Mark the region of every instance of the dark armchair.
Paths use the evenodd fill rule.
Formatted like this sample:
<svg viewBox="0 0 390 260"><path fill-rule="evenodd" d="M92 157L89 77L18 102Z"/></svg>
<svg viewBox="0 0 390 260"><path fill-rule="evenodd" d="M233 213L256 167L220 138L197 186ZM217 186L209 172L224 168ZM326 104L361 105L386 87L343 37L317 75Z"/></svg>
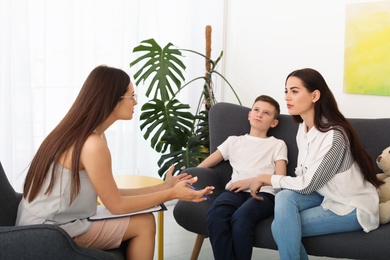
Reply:
<svg viewBox="0 0 390 260"><path fill-rule="evenodd" d="M390 248L388 244L390 233L390 224L382 225L376 230L366 233L362 231L327 235L303 238L303 242L309 255L324 256L338 258L365 259L390 259ZM191 259L197 259L204 239L208 237L206 218L208 209L213 201L224 188L225 184L230 180L231 168L229 162L223 161L211 169L193 168L186 169L185 172L198 177L198 181L193 185L199 189L211 185L216 187L211 199L200 203L194 203L182 201L178 201L174 208L173 214L177 223L187 230L197 235ZM212 153L228 136L248 133L250 127L247 117L250 108L227 103L219 103L211 107L209 114L210 138L210 149ZM390 143L390 119L356 119L348 119L357 131L364 146L374 160ZM298 125L293 120L290 115L279 115L279 125L275 128L270 130L269 134L285 141L288 148L288 174L293 175L296 167L297 149L295 138ZM254 247L278 250L273 238L271 230L272 216L257 223L255 230L255 236Z"/></svg>
<svg viewBox="0 0 390 260"><path fill-rule="evenodd" d="M118 249L107 251L98 250L79 247L73 240L64 230L57 226L44 224L40 225L20 226L15 226L16 217L18 205L21 199L21 194L15 192L9 182L0 161L0 259L19 259L23 260L34 259L105 259L124 259L124 255L122 250Z"/></svg>

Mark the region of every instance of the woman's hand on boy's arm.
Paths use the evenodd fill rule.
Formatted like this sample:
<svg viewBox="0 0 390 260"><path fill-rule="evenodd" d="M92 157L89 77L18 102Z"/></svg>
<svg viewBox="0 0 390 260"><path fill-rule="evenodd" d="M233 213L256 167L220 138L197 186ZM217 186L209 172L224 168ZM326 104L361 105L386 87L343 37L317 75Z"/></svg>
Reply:
<svg viewBox="0 0 390 260"><path fill-rule="evenodd" d="M258 196L257 194L260 190L262 186L270 186L271 184L271 179L272 175L266 174L260 174L259 176L255 177L250 187L251 196L256 199L260 200L264 200L262 196Z"/></svg>
<svg viewBox="0 0 390 260"><path fill-rule="evenodd" d="M256 177L250 186L250 189L252 197L259 200L263 200L263 197L257 195L257 194L260 190L262 186L272 186L271 180L272 176L273 175L264 174L260 174L260 175ZM280 175L284 175L284 177L287 173L287 162L284 160L279 160L275 162L275 174Z"/></svg>

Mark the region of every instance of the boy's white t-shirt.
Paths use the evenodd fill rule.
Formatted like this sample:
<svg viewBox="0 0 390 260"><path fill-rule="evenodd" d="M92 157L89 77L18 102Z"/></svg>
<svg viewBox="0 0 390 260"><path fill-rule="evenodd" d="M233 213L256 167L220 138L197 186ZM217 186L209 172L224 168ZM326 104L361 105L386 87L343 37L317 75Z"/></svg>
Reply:
<svg viewBox="0 0 390 260"><path fill-rule="evenodd" d="M285 160L287 163L287 147L284 141L273 137L262 138L251 136L247 134L245 135L228 137L221 145L217 147L225 160L229 160L233 170L230 181L226 185L227 188L232 182L258 176L260 174L268 174L272 175L275 174L275 162L279 160ZM275 194L275 192L272 186L263 186L260 191ZM247 188L246 192L251 192Z"/></svg>

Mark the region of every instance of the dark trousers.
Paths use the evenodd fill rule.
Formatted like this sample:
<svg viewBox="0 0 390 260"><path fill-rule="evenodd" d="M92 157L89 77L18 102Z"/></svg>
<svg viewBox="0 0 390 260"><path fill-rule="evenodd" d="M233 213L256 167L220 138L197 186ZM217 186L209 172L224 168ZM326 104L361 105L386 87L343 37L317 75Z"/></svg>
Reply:
<svg viewBox="0 0 390 260"><path fill-rule="evenodd" d="M250 193L246 192L240 192L236 193L226 190L218 196L209 209L207 217L207 221L209 236L212 247L215 260L226 260L231 259L238 260L250 260L252 255L254 235L254 227L259 220L266 218L273 214L274 210L274 195L267 193L257 193L265 198L262 202L251 197Z"/></svg>

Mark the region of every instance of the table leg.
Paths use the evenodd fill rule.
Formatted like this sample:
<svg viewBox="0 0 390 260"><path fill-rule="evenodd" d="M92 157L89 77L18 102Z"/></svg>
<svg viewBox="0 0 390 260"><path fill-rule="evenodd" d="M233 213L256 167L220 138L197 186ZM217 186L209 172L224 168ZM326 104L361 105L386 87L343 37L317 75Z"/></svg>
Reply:
<svg viewBox="0 0 390 260"><path fill-rule="evenodd" d="M158 260L163 260L164 258L164 220L164 213L163 211L159 211L158 214Z"/></svg>

